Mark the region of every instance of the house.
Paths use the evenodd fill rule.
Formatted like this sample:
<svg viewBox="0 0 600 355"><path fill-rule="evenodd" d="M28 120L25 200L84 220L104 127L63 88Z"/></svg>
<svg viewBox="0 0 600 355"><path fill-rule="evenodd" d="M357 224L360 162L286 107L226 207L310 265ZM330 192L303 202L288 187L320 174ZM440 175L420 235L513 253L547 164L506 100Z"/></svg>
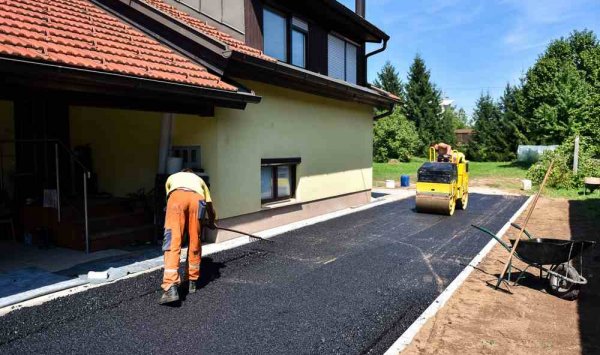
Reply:
<svg viewBox="0 0 600 355"><path fill-rule="evenodd" d="M448 97L444 97L440 103L442 113L444 112L451 107L454 102L454 100L448 98Z"/></svg>
<svg viewBox="0 0 600 355"><path fill-rule="evenodd" d="M467 128L463 128L461 129L457 129L454 131L456 139L457 144L459 147L468 144L472 140L475 133L474 129Z"/></svg>
<svg viewBox="0 0 600 355"><path fill-rule="evenodd" d="M47 1L15 0L0 2L0 152L2 204L10 207L17 229L36 238L51 238L56 244L89 251L160 238L164 184L169 168L185 166L193 169L210 183L221 225L254 232L370 201L374 107L388 115L399 98L367 84L367 58L384 50L390 37L364 18L364 0L357 0L357 14L333 0L61 0ZM205 236L210 241L222 241L236 236L222 232ZM380 48L367 54L366 42L380 43Z"/></svg>

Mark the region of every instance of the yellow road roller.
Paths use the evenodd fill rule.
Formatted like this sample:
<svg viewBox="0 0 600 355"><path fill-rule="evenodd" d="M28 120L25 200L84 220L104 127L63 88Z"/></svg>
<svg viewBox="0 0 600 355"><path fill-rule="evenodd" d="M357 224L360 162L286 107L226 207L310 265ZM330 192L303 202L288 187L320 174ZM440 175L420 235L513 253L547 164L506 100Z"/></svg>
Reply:
<svg viewBox="0 0 600 355"><path fill-rule="evenodd" d="M453 215L456 208L466 210L468 203L468 162L463 153L457 151L453 151L449 145L442 143L429 147L429 162L424 163L418 170L416 188L416 208L417 212L444 214L447 215Z"/></svg>

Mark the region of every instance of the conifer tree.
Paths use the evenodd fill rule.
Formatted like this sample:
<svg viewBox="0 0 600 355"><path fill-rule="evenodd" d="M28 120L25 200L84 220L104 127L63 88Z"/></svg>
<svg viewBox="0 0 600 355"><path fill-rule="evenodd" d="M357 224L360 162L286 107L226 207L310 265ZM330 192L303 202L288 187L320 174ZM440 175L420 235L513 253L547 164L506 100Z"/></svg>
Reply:
<svg viewBox="0 0 600 355"><path fill-rule="evenodd" d="M390 61L386 61L386 62L379 72L377 73L377 77L374 82L373 85L378 88L382 89L395 95L401 97L403 96L403 85L396 68L392 65Z"/></svg>
<svg viewBox="0 0 600 355"><path fill-rule="evenodd" d="M501 136L502 112L499 106L489 94L481 95L476 104L473 116L475 133L473 140L468 145L467 151L469 159L477 161L494 161L503 160L501 152L506 150L506 143Z"/></svg>
<svg viewBox="0 0 600 355"><path fill-rule="evenodd" d="M442 140L446 134L446 128L442 118L442 114L440 105L441 101L441 94L430 80L430 73L421 57L417 55L409 70L408 78L408 82L406 86L404 112L406 117L410 120L414 122L421 140L420 149L424 150L432 143Z"/></svg>

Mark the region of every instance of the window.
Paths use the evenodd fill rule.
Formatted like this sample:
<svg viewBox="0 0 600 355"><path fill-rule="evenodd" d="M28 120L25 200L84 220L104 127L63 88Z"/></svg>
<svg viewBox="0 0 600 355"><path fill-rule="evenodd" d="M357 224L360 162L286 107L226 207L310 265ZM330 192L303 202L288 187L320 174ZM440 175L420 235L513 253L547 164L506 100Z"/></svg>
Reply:
<svg viewBox="0 0 600 355"><path fill-rule="evenodd" d="M288 62L296 66L304 68L306 67L308 29L309 24L295 17L287 17L276 11L265 8L263 12L263 44L265 54L284 62Z"/></svg>
<svg viewBox="0 0 600 355"><path fill-rule="evenodd" d="M308 24L296 18L292 18L291 41L291 64L299 67L306 68L306 49L308 29Z"/></svg>
<svg viewBox="0 0 600 355"><path fill-rule="evenodd" d="M201 170L201 150L200 146L172 146L171 157L179 157L183 158L182 168L189 168L195 170Z"/></svg>
<svg viewBox="0 0 600 355"><path fill-rule="evenodd" d="M264 53L281 61L287 62L287 22L285 17L268 9L265 8L263 15L263 26L264 48Z"/></svg>
<svg viewBox="0 0 600 355"><path fill-rule="evenodd" d="M355 84L357 83L357 60L358 50L357 46L338 37L330 34L328 37L328 72L330 77L343 80Z"/></svg>
<svg viewBox="0 0 600 355"><path fill-rule="evenodd" d="M300 158L286 158L282 159L263 159L261 162L261 202L263 203L276 201L293 198L295 194L296 176L296 167L300 162Z"/></svg>

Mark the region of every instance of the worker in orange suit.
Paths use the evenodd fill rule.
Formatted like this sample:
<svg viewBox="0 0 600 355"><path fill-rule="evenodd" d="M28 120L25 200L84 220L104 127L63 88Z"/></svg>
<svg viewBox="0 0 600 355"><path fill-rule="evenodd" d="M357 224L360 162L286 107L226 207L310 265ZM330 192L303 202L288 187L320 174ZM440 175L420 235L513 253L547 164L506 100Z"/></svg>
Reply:
<svg viewBox="0 0 600 355"><path fill-rule="evenodd" d="M202 213L208 213L208 219L207 228L215 229L215 222L216 214L213 207L209 190L205 182L190 169L187 169L169 176L166 183L167 203L164 231L163 247L164 257L164 273L162 285L163 293L159 301L160 305L179 301L178 287L181 282L179 272L180 256L182 240L186 229L189 237L188 256L185 274L189 282L189 293L196 293L197 281L200 276L201 248L199 232L201 227L199 219Z"/></svg>

